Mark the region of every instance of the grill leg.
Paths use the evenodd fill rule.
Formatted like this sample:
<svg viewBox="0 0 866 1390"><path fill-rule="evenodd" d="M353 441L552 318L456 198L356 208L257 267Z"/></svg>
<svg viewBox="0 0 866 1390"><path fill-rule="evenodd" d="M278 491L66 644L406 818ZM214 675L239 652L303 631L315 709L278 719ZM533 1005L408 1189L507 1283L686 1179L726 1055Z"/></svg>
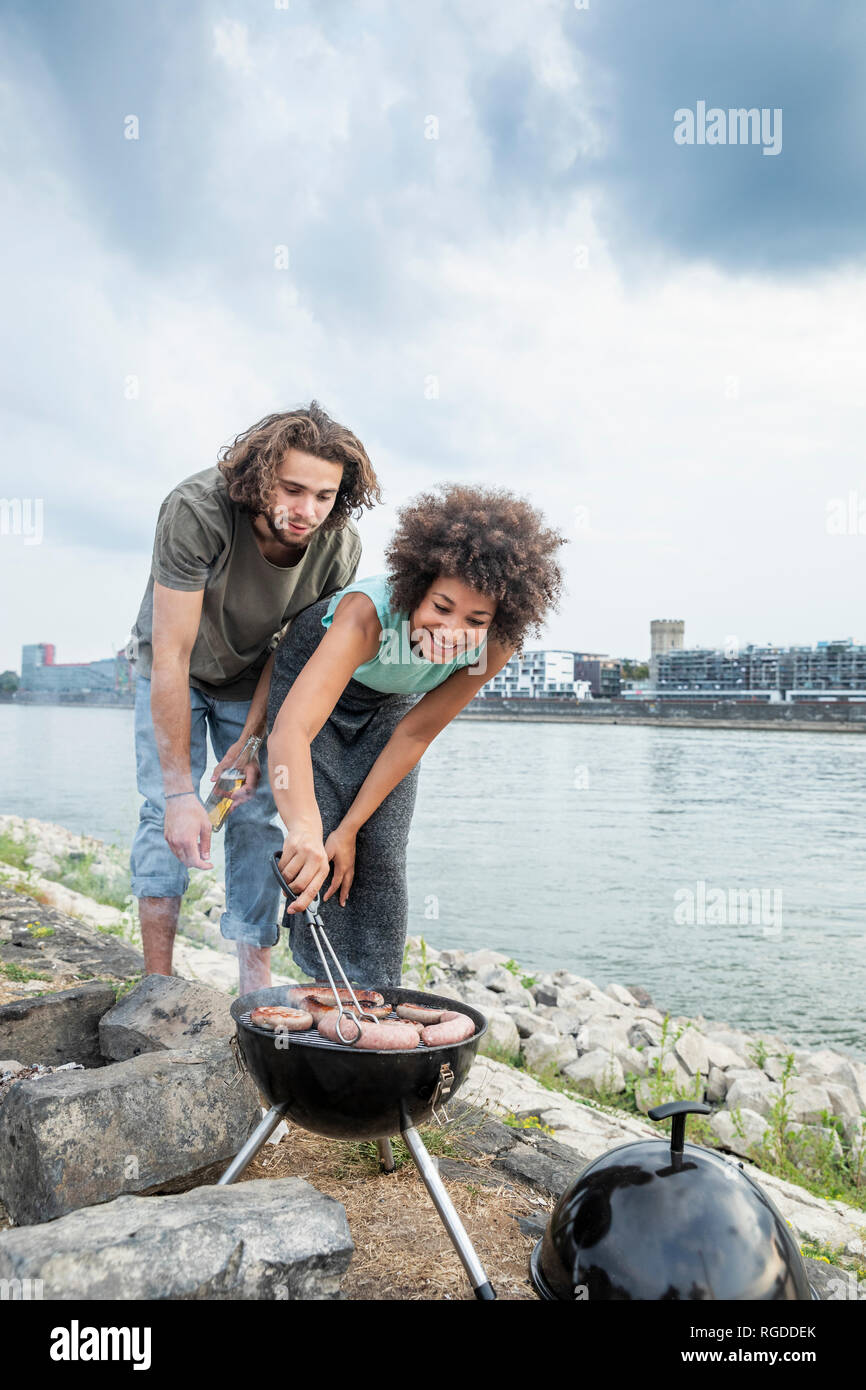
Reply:
<svg viewBox="0 0 866 1390"><path fill-rule="evenodd" d="M395 1163L390 1138L385 1138L376 1140L380 1164L380 1168L383 1173L390 1173L395 1171Z"/></svg>
<svg viewBox="0 0 866 1390"><path fill-rule="evenodd" d="M254 1131L219 1179L216 1185L228 1185L234 1183L239 1178L281 1121L287 1107L283 1105L271 1107Z"/></svg>
<svg viewBox="0 0 866 1390"><path fill-rule="evenodd" d="M402 1131L404 1139L419 1170L424 1183L468 1276L477 1299L484 1301L495 1300L496 1296L459 1216L443 1184L438 1172L415 1127L409 1126Z"/></svg>

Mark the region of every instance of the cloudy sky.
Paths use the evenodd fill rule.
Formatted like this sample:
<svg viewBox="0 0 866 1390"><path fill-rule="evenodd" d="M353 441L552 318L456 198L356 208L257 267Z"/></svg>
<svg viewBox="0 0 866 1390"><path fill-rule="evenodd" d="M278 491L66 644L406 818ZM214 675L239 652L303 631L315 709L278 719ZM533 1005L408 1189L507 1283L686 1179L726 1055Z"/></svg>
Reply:
<svg viewBox="0 0 866 1390"><path fill-rule="evenodd" d="M153 0L142 6L103 0L5 0L0 84L3 207L0 248L6 314L0 391L3 497L23 503L0 537L0 667L18 668L22 642L55 641L59 660L94 660L126 640L146 579L158 502L179 480L215 462L218 448L262 415L316 398L364 439L382 481L387 503L363 520L363 573L377 573L397 504L440 479L503 484L530 496L567 535L567 597L545 631L544 644L644 656L651 617L684 617L689 644L866 637L863 597L866 520L864 337L866 333L866 89L862 80L866 27L862 0L692 0L423 0ZM675 113L699 105L776 112L778 154L757 144L677 143Z"/></svg>

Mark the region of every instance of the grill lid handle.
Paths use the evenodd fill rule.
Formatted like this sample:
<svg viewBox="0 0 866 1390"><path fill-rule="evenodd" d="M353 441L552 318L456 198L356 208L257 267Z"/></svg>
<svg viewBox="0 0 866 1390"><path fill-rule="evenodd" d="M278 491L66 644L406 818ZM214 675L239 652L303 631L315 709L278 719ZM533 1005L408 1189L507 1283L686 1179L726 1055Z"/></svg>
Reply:
<svg viewBox="0 0 866 1390"><path fill-rule="evenodd" d="M654 1121L660 1121L669 1117L673 1117L671 1132L671 1154L683 1154L686 1116L690 1114L708 1115L712 1113L712 1105L695 1100L682 1100L670 1102L654 1107L647 1112L649 1118Z"/></svg>

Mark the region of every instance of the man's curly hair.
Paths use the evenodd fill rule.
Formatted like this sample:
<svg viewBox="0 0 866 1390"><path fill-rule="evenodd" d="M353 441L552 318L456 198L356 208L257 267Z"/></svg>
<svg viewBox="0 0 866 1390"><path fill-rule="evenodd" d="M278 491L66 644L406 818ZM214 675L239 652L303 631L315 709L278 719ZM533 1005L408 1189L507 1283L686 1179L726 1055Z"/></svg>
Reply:
<svg viewBox="0 0 866 1390"><path fill-rule="evenodd" d="M439 574L454 577L498 602L489 636L519 650L527 634L539 634L548 610L556 605L562 590L562 575L554 555L567 538L546 525L543 515L527 501L504 489L484 489L458 484L443 484L434 492L424 492L398 511L398 527L385 553L392 600L396 611L413 613Z"/></svg>
<svg viewBox="0 0 866 1390"><path fill-rule="evenodd" d="M268 512L275 482L276 470L290 447L343 466L343 477L332 509L319 528L323 531L341 529L352 515L359 517L363 510L381 501L380 485L364 447L351 431L333 421L314 399L309 406L289 412L268 415L249 428L220 450L218 466L226 479L229 497L245 511L260 515Z"/></svg>

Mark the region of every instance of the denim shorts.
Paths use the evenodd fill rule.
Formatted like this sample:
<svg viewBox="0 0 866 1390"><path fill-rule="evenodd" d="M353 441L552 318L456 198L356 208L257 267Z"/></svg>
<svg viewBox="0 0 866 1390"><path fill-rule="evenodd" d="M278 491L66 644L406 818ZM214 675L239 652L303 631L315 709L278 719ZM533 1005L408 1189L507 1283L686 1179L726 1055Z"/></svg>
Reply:
<svg viewBox="0 0 866 1390"><path fill-rule="evenodd" d="M282 896L269 862L275 851L282 848L284 833L280 826L268 779L265 747L258 753L262 771L255 798L235 806L224 821L225 851L226 909L221 918L220 929L223 937L258 947L270 947L278 941ZM132 892L135 897L182 897L189 884L189 871L176 857L164 838L165 803L162 777L150 707L151 681L140 677L135 682L135 741L138 789L144 799L131 853ZM198 787L207 768L207 733L218 761L241 734L251 702L216 700L191 687L190 756L193 786Z"/></svg>

